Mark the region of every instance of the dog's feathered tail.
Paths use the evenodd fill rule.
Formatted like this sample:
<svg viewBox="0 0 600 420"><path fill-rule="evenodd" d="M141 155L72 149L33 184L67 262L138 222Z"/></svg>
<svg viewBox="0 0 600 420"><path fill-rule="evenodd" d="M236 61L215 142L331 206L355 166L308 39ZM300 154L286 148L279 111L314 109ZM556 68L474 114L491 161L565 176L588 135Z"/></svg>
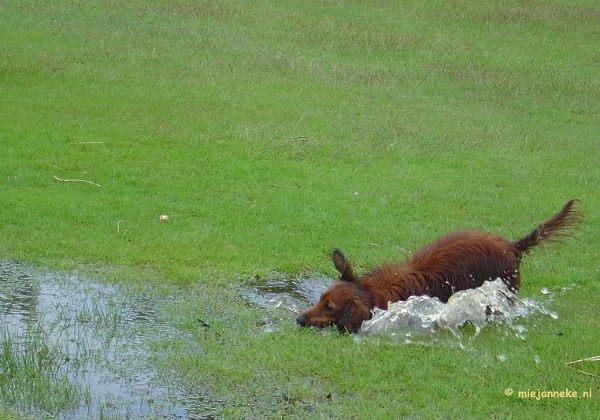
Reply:
<svg viewBox="0 0 600 420"><path fill-rule="evenodd" d="M513 242L514 246L519 250L521 254L526 253L528 250L542 242L549 242L565 236L572 236L572 229L583 219L583 214L580 210L576 208L576 203L579 201L574 199L567 202L561 210L543 223L539 225L528 235L517 241Z"/></svg>

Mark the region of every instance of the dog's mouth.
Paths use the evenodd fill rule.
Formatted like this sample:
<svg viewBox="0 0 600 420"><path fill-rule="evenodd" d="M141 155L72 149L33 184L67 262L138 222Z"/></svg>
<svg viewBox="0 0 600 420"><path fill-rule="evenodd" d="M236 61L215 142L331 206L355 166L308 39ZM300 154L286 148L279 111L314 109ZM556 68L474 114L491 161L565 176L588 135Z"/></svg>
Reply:
<svg viewBox="0 0 600 420"><path fill-rule="evenodd" d="M296 322L300 327L307 328L324 328L324 327L332 325L333 324L324 325L326 324L311 324L306 320L300 317L296 318Z"/></svg>
<svg viewBox="0 0 600 420"><path fill-rule="evenodd" d="M343 330L337 324L333 322L323 323L310 323L308 319L302 316L298 316L296 319L296 324L303 328L324 329L322 328L332 327L336 327L341 330Z"/></svg>
<svg viewBox="0 0 600 420"><path fill-rule="evenodd" d="M304 327L309 327L308 323L306 319L307 318L301 317L303 316L299 316L296 318L296 322L299 326Z"/></svg>

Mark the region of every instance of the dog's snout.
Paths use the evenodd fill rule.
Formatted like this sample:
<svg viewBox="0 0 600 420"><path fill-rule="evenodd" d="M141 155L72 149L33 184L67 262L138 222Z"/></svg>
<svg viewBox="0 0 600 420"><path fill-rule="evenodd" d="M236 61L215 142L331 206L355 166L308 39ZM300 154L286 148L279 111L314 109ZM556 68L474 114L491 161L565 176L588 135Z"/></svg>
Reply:
<svg viewBox="0 0 600 420"><path fill-rule="evenodd" d="M296 318L296 323L301 326L306 326L307 322L307 319L305 317L301 316L300 316Z"/></svg>

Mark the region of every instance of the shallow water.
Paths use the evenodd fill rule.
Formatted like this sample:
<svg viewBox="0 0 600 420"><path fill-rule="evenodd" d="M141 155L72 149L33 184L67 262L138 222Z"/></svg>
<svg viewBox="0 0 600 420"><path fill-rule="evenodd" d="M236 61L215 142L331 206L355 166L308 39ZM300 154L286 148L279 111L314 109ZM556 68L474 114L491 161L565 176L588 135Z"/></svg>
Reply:
<svg viewBox="0 0 600 420"><path fill-rule="evenodd" d="M67 419L98 418L211 418L211 413L203 409L202 402L178 389L174 383L164 383L150 365L149 359L151 339L170 336L176 333L161 317L162 307L147 297L131 294L117 287L95 284L77 275L63 275L39 271L30 266L9 262L0 262L0 324L5 332L5 340L9 339L17 346L25 345L33 329L42 330L48 346L63 355L65 363L60 368L60 373L85 390L77 407L51 414L56 418ZM29 412L30 407L16 407Z"/></svg>
<svg viewBox="0 0 600 420"><path fill-rule="evenodd" d="M391 303L387 310L374 309L372 319L365 321L356 337L357 340L372 339L378 340L382 339L402 343L434 344L441 343L462 345L467 341L472 340L488 325L498 325L505 334L525 339L528 323L524 321L533 317L559 318L557 314L547 308L555 294L544 287L541 291L543 297L538 299L523 298L510 292L501 279L485 283L478 288L457 292L444 304L439 299L426 296L414 296L405 301ZM312 277L289 279L279 276L273 276L249 289L246 293L251 301L266 308L282 308L290 315L284 320L272 320L267 330L271 330L276 322L294 322L296 314L313 305L319 300L320 294L330 286L334 280L321 277Z"/></svg>
<svg viewBox="0 0 600 420"><path fill-rule="evenodd" d="M261 306L269 308L283 308L291 312L298 312L307 308L307 305L313 305L317 303L321 295L332 283L331 279L317 276L291 279L278 275L273 275L249 288L244 292L252 302Z"/></svg>

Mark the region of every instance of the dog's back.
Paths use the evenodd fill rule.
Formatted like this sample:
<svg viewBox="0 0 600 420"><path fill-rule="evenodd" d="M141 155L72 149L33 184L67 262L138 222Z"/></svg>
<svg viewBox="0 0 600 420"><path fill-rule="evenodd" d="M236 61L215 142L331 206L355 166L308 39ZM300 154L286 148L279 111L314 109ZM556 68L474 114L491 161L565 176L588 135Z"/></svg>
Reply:
<svg viewBox="0 0 600 420"><path fill-rule="evenodd" d="M386 264L367 273L360 280L370 291L386 290L386 302L378 302L386 307L388 301L406 300L410 295L426 295L437 297L445 303L455 291L478 287L485 281L501 277L513 291L518 289L520 281L518 269L519 253L511 242L500 236L478 231L459 231L444 236L413 254L413 256L403 263Z"/></svg>
<svg viewBox="0 0 600 420"><path fill-rule="evenodd" d="M487 280L502 279L512 291L517 292L521 281L519 267L522 255L540 243L550 241L569 234L569 230L583 218L581 212L575 207L577 200L569 200L562 209L521 239L512 242L499 235L481 231L460 231L448 234L442 237L416 252L405 262L385 265L366 274L360 281L371 290L388 289L381 298L393 298L383 302L387 306L388 301L406 300L410 295L427 295L438 298L445 303L453 293L461 290L479 287Z"/></svg>

